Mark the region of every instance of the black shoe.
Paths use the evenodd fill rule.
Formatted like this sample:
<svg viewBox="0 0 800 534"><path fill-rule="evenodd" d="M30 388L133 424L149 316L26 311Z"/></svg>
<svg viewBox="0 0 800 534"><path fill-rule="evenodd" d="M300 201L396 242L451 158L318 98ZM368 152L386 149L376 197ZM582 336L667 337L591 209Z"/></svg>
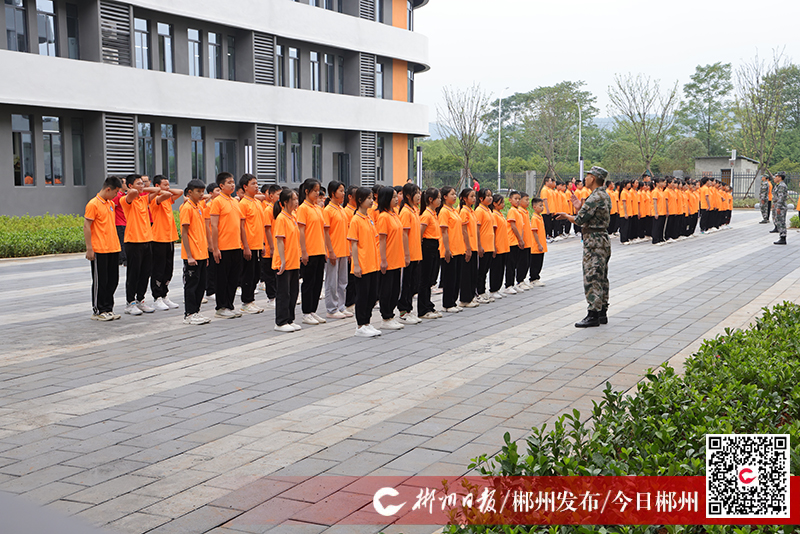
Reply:
<svg viewBox="0 0 800 534"><path fill-rule="evenodd" d="M608 320L607 311L608 307L606 306L605 305L599 313L598 318L599 324L603 325L608 324Z"/></svg>
<svg viewBox="0 0 800 534"><path fill-rule="evenodd" d="M769 220L763 220L758 223L760 224L768 224L769 222Z"/></svg>
<svg viewBox="0 0 800 534"><path fill-rule="evenodd" d="M596 327L600 326L599 317L599 312L590 310L587 315L581 322L575 323L575 327L579 328Z"/></svg>
<svg viewBox="0 0 800 534"><path fill-rule="evenodd" d="M779 233L778 229L777 228L773 228L769 233Z"/></svg>
<svg viewBox="0 0 800 534"><path fill-rule="evenodd" d="M774 244L779 245L785 245L787 244L785 235L784 237L780 237L778 241L776 242L774 242Z"/></svg>

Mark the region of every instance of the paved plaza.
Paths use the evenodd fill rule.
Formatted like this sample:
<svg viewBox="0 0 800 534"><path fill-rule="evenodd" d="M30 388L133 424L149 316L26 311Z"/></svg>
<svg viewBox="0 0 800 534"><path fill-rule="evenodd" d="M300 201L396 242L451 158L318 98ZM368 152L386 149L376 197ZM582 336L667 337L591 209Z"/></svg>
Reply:
<svg viewBox="0 0 800 534"><path fill-rule="evenodd" d="M195 327L182 325L182 309L102 323L90 321L90 267L81 254L0 262L0 296L4 346L0 359L0 490L113 532L134 533L348 532L431 533L435 527L322 526L314 523L314 503L328 496L320 490L314 499L292 490L292 483L272 477L327 475L463 475L472 457L499 452L506 431L515 439L577 407L586 417L608 381L618 390L633 387L647 370L670 360L677 364L705 339L731 327L745 327L762 307L800 298L800 235L790 230L786 247L773 246L774 236L753 211L734 211L732 228L660 247L644 243L624 246L612 238L610 324L581 331L572 325L585 315L580 263L581 242L576 238L552 244L545 258L542 287L488 305L371 339L354 338L354 320L343 320L289 334L274 333L274 312ZM181 268L177 260L170 297L182 305ZM121 313L124 305L124 268L116 296L116 311ZM204 314L213 316L213 306L204 305Z"/></svg>

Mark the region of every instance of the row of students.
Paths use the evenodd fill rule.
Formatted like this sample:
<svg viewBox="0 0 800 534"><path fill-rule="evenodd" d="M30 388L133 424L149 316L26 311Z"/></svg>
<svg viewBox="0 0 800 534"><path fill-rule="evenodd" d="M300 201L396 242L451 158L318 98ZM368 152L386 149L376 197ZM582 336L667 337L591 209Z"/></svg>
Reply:
<svg viewBox="0 0 800 534"><path fill-rule="evenodd" d="M575 214L571 199L573 194L584 201L591 192L579 180L574 191L568 190L568 184L562 181L557 181L551 177L547 177L539 194L543 202L543 212L542 216L545 224L547 239L551 241L563 239L570 236L570 223L566 220L557 220L554 214L559 213ZM580 226L574 226L575 235L580 234Z"/></svg>

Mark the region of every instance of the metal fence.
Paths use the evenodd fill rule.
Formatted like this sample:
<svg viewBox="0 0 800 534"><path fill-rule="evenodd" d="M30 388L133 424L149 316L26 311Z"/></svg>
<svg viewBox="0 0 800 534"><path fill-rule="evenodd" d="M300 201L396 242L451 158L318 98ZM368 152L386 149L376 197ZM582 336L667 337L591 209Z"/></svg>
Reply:
<svg viewBox="0 0 800 534"><path fill-rule="evenodd" d="M526 191L533 194L538 191L539 181L534 171L526 173L505 173L501 174L500 186L499 191L503 193L510 190ZM422 171L422 189L431 187L438 188L448 185L458 188L472 187L472 182L464 184L459 171ZM478 181L481 187L497 191L498 178L496 173L473 173L473 177ZM527 191L529 185L537 191Z"/></svg>
<svg viewBox="0 0 800 534"><path fill-rule="evenodd" d="M704 173L696 175L685 174L680 178L692 178L698 180L707 177L717 180L732 186L734 199L754 198L758 198L760 189L760 175L755 175L751 173L733 173L732 177L730 173ZM800 174L787 174L786 182L790 192L800 192ZM642 174L610 173L608 178L615 182L640 179ZM655 177L661 177L664 175L656 174Z"/></svg>

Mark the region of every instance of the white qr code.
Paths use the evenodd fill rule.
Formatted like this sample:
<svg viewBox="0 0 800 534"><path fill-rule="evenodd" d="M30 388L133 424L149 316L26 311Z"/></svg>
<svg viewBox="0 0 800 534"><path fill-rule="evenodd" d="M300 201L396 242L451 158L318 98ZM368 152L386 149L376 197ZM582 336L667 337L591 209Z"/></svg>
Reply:
<svg viewBox="0 0 800 534"><path fill-rule="evenodd" d="M710 518L790 518L790 482L789 463L790 435L777 435L731 434L731 435L706 435L706 515Z"/></svg>

